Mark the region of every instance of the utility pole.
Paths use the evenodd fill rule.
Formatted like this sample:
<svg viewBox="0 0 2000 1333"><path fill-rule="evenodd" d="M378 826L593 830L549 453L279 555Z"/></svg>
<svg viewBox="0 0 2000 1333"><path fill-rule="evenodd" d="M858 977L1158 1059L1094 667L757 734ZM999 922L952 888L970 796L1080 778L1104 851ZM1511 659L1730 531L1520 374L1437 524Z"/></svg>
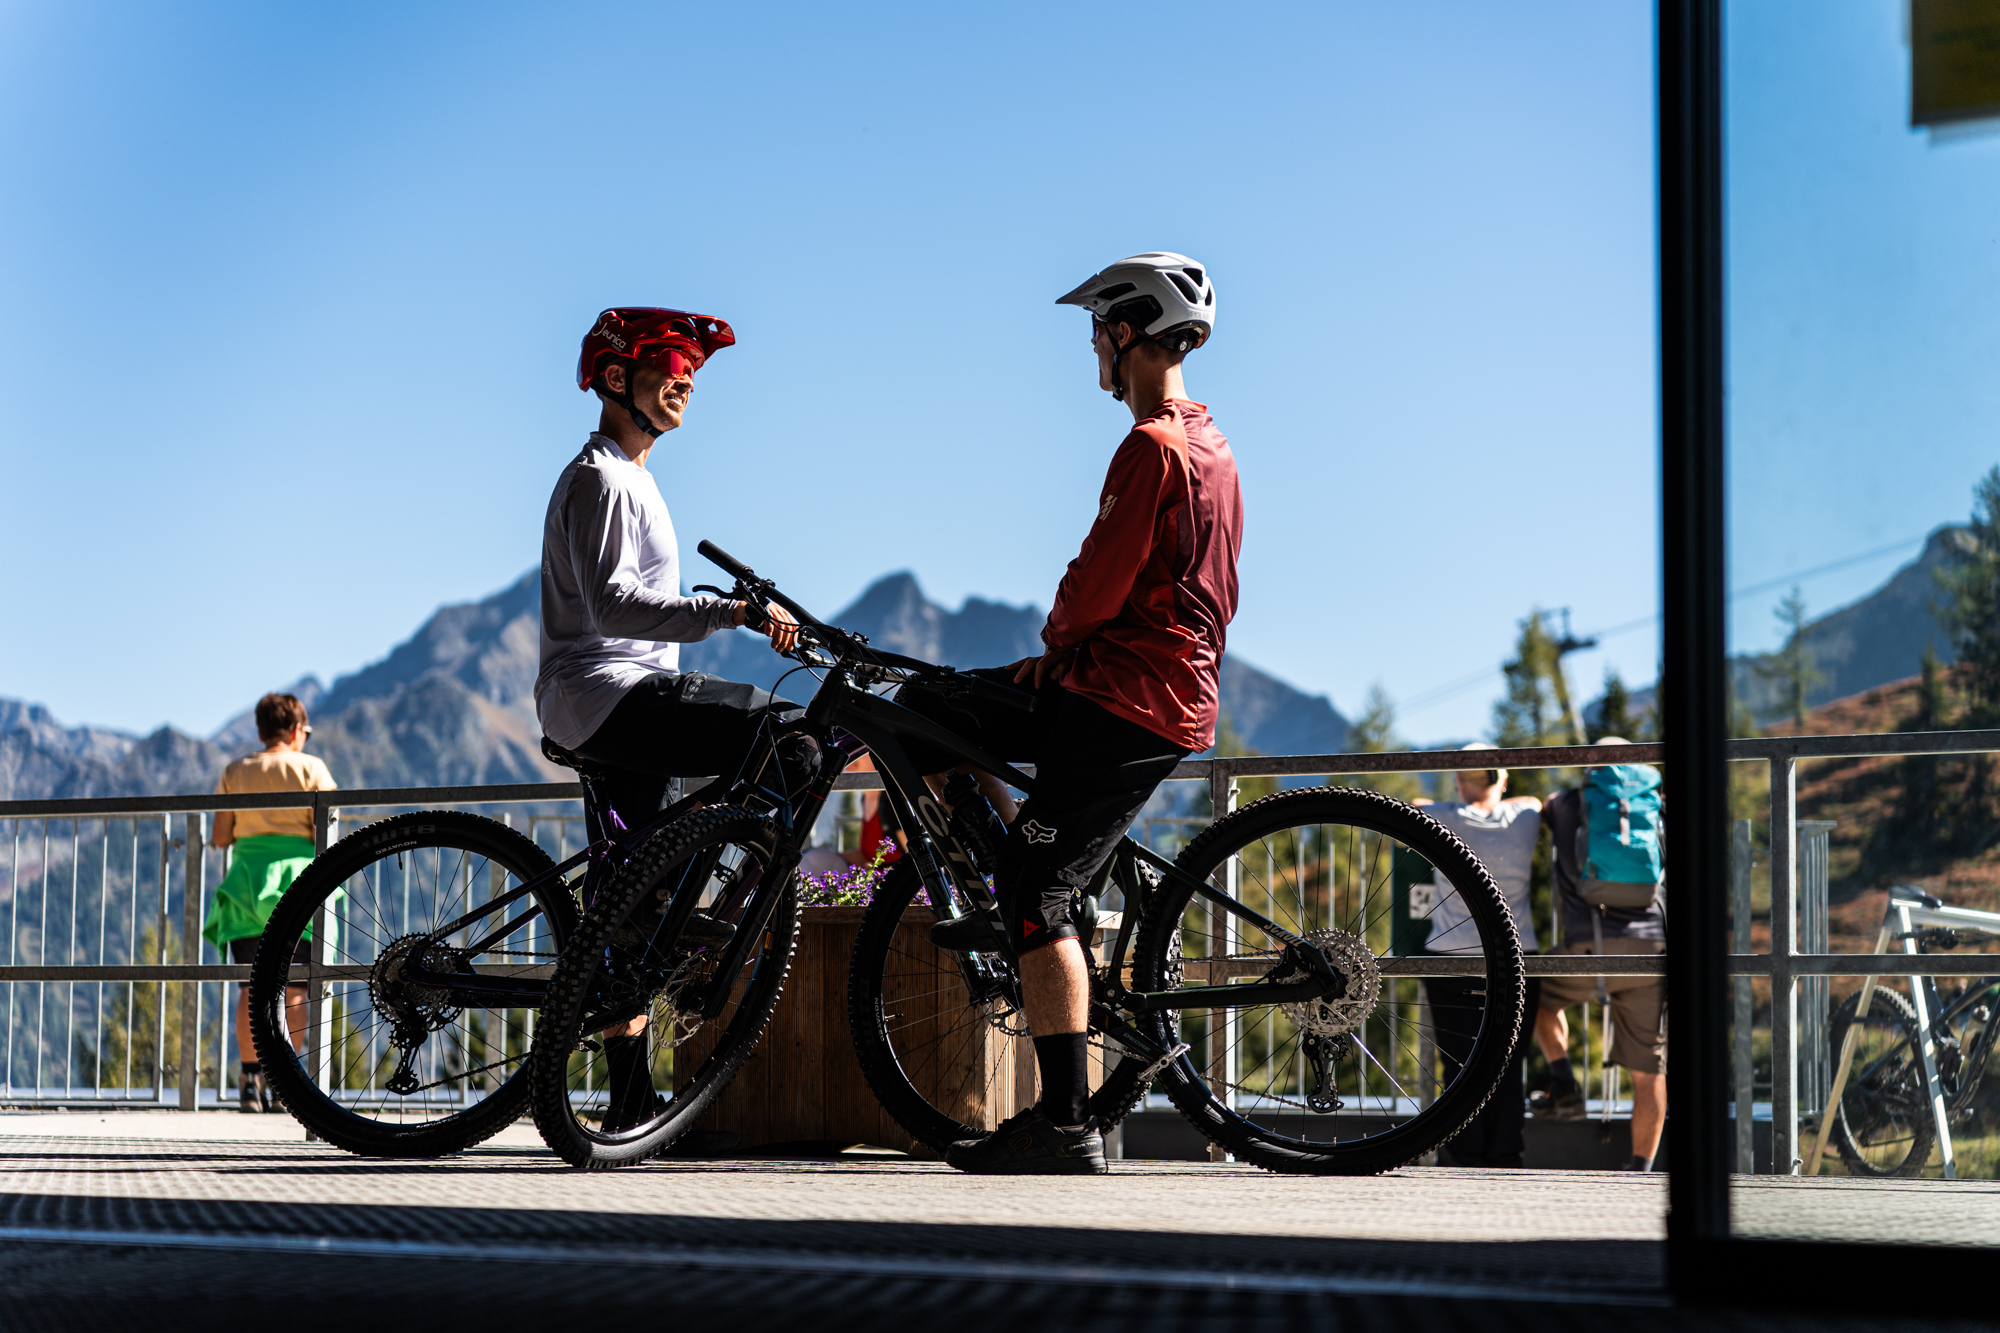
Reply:
<svg viewBox="0 0 2000 1333"><path fill-rule="evenodd" d="M1574 744L1581 745L1588 743L1586 732L1568 684L1564 659L1568 654L1597 646L1597 638L1578 639L1572 634L1570 626L1570 609L1565 607L1561 611L1563 622L1562 636L1555 642L1554 683L1559 704L1570 723Z"/></svg>

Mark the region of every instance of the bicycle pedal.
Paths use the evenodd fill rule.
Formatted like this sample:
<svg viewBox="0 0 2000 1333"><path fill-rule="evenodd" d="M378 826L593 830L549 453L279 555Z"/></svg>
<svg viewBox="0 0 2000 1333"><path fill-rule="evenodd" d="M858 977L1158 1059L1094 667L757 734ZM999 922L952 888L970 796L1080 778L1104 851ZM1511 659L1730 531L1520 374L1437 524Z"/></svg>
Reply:
<svg viewBox="0 0 2000 1333"><path fill-rule="evenodd" d="M1141 1087L1148 1084L1168 1065L1190 1050L1190 1043L1181 1042L1152 1062L1142 1072L1138 1081Z"/></svg>

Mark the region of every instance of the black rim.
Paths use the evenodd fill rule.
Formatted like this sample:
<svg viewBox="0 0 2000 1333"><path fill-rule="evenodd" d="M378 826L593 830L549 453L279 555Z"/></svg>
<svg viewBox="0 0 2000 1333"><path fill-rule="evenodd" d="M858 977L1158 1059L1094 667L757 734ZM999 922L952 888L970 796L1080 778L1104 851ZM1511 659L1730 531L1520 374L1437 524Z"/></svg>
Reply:
<svg viewBox="0 0 2000 1333"><path fill-rule="evenodd" d="M1176 1064L1180 1082L1206 1099L1207 1114L1227 1119L1271 1147L1319 1155L1362 1146L1389 1150L1402 1140L1436 1140L1439 1123L1455 1129L1482 1104L1510 1050L1494 1053L1507 1006L1488 1006L1484 977L1437 981L1377 976L1366 1007L1259 1006L1226 1011L1182 1010L1176 1034L1172 1018L1157 1020L1161 1037L1187 1041L1192 1049ZM1379 958L1390 953L1393 910L1411 894L1397 894L1398 880L1420 872L1412 853L1435 866L1437 889L1408 909L1433 925L1430 949L1502 960L1519 953L1510 925L1473 899L1491 893L1490 883L1459 868L1470 856L1412 810L1406 819L1374 817L1363 803L1334 803L1321 803L1322 819L1289 818L1281 807L1260 821L1246 808L1235 836L1219 821L1222 842L1191 847L1192 870L1290 930ZM1278 943L1182 890L1171 900L1181 905L1178 961L1155 938L1145 962L1171 984L1176 964L1186 986L1259 979L1280 965Z"/></svg>
<svg viewBox="0 0 2000 1333"><path fill-rule="evenodd" d="M484 940L500 918L483 918L432 944L423 942L432 930L551 868L513 850L442 827L425 839L349 862L322 857L329 876L302 905L307 917L285 932L285 952L292 955L322 906L330 928L326 945L307 943L323 964L368 972L329 980L317 1011L320 1042L293 1059L297 1074L331 1111L371 1128L419 1129L470 1113L525 1069L537 1017L534 1006L459 1007L447 995L394 983L393 962L422 949L432 970L549 968L561 950L564 912L545 910L502 939ZM259 997L272 1032L287 1031L286 1004L275 986ZM554 881L534 895L545 906L565 889ZM474 954L463 947L482 940L485 946ZM280 942L267 934L266 949Z"/></svg>

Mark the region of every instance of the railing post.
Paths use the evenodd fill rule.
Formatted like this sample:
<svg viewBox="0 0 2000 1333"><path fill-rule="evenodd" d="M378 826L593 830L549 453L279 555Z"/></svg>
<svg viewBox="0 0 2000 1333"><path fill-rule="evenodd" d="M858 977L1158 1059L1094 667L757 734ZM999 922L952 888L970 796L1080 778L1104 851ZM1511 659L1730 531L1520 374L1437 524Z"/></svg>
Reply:
<svg viewBox="0 0 2000 1333"><path fill-rule="evenodd" d="M1747 1175L1754 1172L1754 1075L1752 1034L1754 1015L1753 979L1747 975L1732 978L1734 1008L1733 1077L1734 1075L1736 1172ZM1752 913L1752 820L1737 820L1732 827L1731 856L1733 953L1747 956L1753 948Z"/></svg>
<svg viewBox="0 0 2000 1333"><path fill-rule="evenodd" d="M203 908L204 816L198 812L185 815L183 858L184 895L180 961L185 965L199 965ZM180 1010L181 1020L178 1081L180 1111L190 1112L198 1109L200 981L181 981Z"/></svg>
<svg viewBox="0 0 2000 1333"><path fill-rule="evenodd" d="M1207 1077L1212 1087L1219 1087L1224 1104L1234 1106L1234 1030L1235 1010L1208 1010ZM1218 821L1236 808L1239 785L1230 764L1219 758L1211 761L1209 781L1212 817ZM1212 904L1209 910L1209 946L1211 953L1218 949L1226 956L1234 952L1234 918ZM1240 867L1238 859L1232 856L1226 864L1224 889L1232 899L1238 896ZM1218 1144L1209 1144L1209 1159L1213 1162L1227 1162L1229 1154ZM1226 984L1229 979L1225 971L1222 980ZM1210 975L1216 975L1212 965Z"/></svg>
<svg viewBox="0 0 2000 1333"><path fill-rule="evenodd" d="M308 1068L313 1070L316 1084L324 1090L330 1077L331 1049L325 1038L326 1017L330 1009L320 978L322 965L331 961L329 943L329 911L324 898L315 912L313 945L307 951L307 986L305 1059ZM332 807L324 794L316 792L313 797L312 814L315 856L324 853L329 841ZM307 1141L318 1141L318 1136L308 1130Z"/></svg>
<svg viewBox="0 0 2000 1333"><path fill-rule="evenodd" d="M1772 1172L1781 1175L1795 1174L1798 1168L1798 1106L1797 985L1792 972L1792 961L1797 952L1797 759L1789 754L1771 759L1771 1040L1772 1062Z"/></svg>

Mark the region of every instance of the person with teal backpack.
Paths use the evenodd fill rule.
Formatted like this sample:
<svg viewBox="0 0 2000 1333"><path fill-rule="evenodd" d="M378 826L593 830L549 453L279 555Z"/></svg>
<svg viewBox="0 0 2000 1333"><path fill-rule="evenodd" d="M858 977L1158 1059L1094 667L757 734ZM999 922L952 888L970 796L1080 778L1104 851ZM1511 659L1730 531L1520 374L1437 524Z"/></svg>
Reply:
<svg viewBox="0 0 2000 1333"><path fill-rule="evenodd" d="M1666 874L1662 782L1659 770L1647 764L1609 764L1587 769L1582 786L1552 796L1543 809L1543 822L1553 841L1552 873L1562 941L1555 953L1596 955L1655 955L1665 951L1664 883ZM1539 1119L1582 1119L1586 1103L1568 1057L1568 1023L1564 1012L1569 1006L1595 1001L1609 1008L1613 1034L1605 1060L1631 1072L1633 1089L1631 1169L1651 1170L1665 1118L1665 979L1659 976L1543 978L1534 1034L1550 1068L1550 1088L1531 1096L1530 1108ZM1597 745L1628 745L1621 737L1603 737Z"/></svg>

